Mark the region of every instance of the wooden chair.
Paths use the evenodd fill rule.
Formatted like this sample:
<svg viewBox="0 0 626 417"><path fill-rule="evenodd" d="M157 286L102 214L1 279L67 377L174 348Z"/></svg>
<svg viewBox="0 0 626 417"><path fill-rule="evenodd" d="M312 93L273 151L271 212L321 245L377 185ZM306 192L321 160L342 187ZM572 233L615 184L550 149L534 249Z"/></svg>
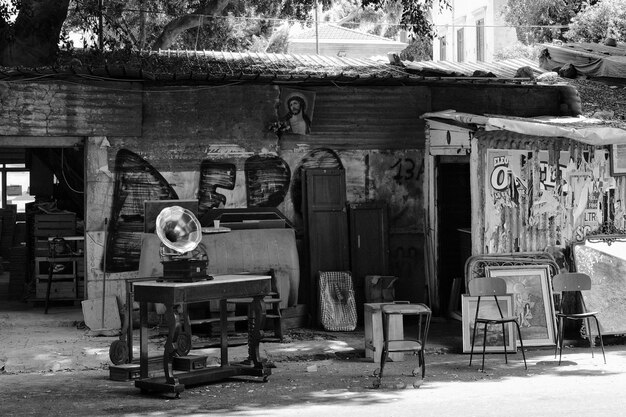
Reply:
<svg viewBox="0 0 626 417"><path fill-rule="evenodd" d="M484 328L483 340L482 369L484 373L484 367L485 353L487 338L487 325L501 325L503 335L505 358L505 362L508 363L507 349L505 325L509 323L514 323L517 329L517 333L519 337L524 362L525 370L527 368L521 332L519 324L514 316L504 316L497 298L498 296L507 295L507 291L506 282L501 278L496 277L486 278L481 277L470 280L468 286L470 296L478 296L475 315L473 333L471 342L470 363L471 367L475 341L476 331L479 324L483 324ZM494 298L500 317L479 317L480 302L482 297L492 297Z"/></svg>
<svg viewBox="0 0 626 417"><path fill-rule="evenodd" d="M563 313L563 293L561 295L556 315L558 322L557 342L555 348L555 358L558 349L559 355L559 366L561 362L563 343L563 327L564 319L575 320L584 320L586 324L587 334L589 339L592 356L593 358L593 339L591 333L590 318L594 318L598 330L598 334L605 364L606 360L601 331L596 311L587 311L583 303L583 312L579 313ZM591 279L588 274L572 272L558 273L553 278L553 292L585 291L591 289Z"/></svg>
<svg viewBox="0 0 626 417"><path fill-rule="evenodd" d="M384 368L390 353L397 352L412 352L418 355L418 362L421 368L421 380L425 378L425 359L424 354L429 328L431 317L431 310L424 304L414 304L398 302L390 304L385 304L381 308L383 327L383 346L377 380L374 381L374 388L380 387L383 375ZM389 325L390 321L390 317L395 315L401 315L404 322L404 316L417 316L417 321L416 325L417 329L415 338L410 338L405 336L401 339L390 339ZM413 385L416 389L421 383L421 381L415 381ZM413 376L418 376L419 368L413 370Z"/></svg>

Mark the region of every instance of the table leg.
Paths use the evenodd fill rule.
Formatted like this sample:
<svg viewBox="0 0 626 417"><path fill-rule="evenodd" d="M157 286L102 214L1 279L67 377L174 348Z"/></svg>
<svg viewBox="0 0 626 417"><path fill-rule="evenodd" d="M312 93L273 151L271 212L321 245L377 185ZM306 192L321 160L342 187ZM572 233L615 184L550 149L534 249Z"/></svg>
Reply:
<svg viewBox="0 0 626 417"><path fill-rule="evenodd" d="M165 313L166 321L168 328L168 334L164 349L163 360L163 368L166 381L167 384L177 385L178 381L174 378L172 370L170 366L171 360L176 353L176 348L173 341L176 339L177 321L176 315L174 311L174 306L170 304L167 304Z"/></svg>
<svg viewBox="0 0 626 417"><path fill-rule="evenodd" d="M45 303L45 307L44 314L48 314L50 295L53 276L53 271L56 264L52 260L48 260L48 267L49 269L47 287L46 292Z"/></svg>
<svg viewBox="0 0 626 417"><path fill-rule="evenodd" d="M141 302L140 305L140 376L142 379L147 378L149 373L148 366L148 321L147 302Z"/></svg>
<svg viewBox="0 0 626 417"><path fill-rule="evenodd" d="M248 360L252 362L255 368L260 368L263 366L261 362L259 345L261 338L262 310L262 306L261 302L264 296L255 296L249 306L248 313L248 353L249 355Z"/></svg>
<svg viewBox="0 0 626 417"><path fill-rule="evenodd" d="M226 366L229 364L228 353L228 334L227 336L228 329L227 314L228 316L227 307L227 299L220 299L220 331L221 353L221 366Z"/></svg>
<svg viewBox="0 0 626 417"><path fill-rule="evenodd" d="M132 363L133 359L133 316L132 318L133 310L133 304L134 300L132 283L128 281L126 282L127 298L127 312L126 310L127 318L126 320L128 328L127 326L126 340L128 352L128 363Z"/></svg>

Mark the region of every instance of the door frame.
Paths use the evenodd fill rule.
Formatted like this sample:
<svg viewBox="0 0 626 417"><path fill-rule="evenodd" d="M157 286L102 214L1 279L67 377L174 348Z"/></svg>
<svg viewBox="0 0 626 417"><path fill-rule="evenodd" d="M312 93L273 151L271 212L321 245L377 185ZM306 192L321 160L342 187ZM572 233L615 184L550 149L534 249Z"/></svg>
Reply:
<svg viewBox="0 0 626 417"><path fill-rule="evenodd" d="M479 221L478 217L479 211L477 195L478 185L478 151L477 142L473 136L473 131L467 128L435 121L427 120L424 165L424 216L425 220L424 231L424 243L425 271L429 302L434 315L445 315L447 306L440 306L439 279L438 275L439 267L439 256L437 248L439 247L439 221L437 200L438 194L437 186L438 170L439 165L444 158L449 161L457 159L461 161L469 159L470 171L471 226L472 240L472 255L479 253L480 248L476 247Z"/></svg>

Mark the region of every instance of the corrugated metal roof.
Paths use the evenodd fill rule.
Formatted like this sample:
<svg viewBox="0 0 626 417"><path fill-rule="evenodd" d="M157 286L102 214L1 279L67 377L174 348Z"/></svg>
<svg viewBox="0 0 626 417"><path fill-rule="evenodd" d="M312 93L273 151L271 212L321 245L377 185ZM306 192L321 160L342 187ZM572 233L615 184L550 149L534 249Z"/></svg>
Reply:
<svg viewBox="0 0 626 417"><path fill-rule="evenodd" d="M609 46L597 43L584 43L561 43L545 44L542 46L557 50L565 51L582 56L594 58L605 58L608 56L626 56L626 44L622 43L618 43L617 46Z"/></svg>
<svg viewBox="0 0 626 417"><path fill-rule="evenodd" d="M289 39L290 42L305 41L313 41L317 38L321 41L340 41L348 43L352 42L365 43L374 43L399 44L408 45L402 42L376 35L363 32L333 24L321 24L317 29L317 35L315 28L308 29L301 33L295 35Z"/></svg>
<svg viewBox="0 0 626 417"><path fill-rule="evenodd" d="M132 80L148 80L165 84L247 82L273 83L356 84L405 84L442 81L451 82L519 83L529 81L524 78L513 79L515 70L520 66L531 65L530 61L513 62L477 67L490 69L498 78L487 77L467 79L476 64L462 64L455 68L468 68L458 79L454 73L422 73L419 69L419 63L404 62L401 66L366 58L354 58L330 56L242 52L165 50L156 52L138 52L118 51L105 54L96 54L85 52L75 52L71 55L60 57L57 66L41 68L0 68L0 80L40 77L57 77L71 75L86 77ZM421 63L424 68L434 64L427 61Z"/></svg>
<svg viewBox="0 0 626 417"><path fill-rule="evenodd" d="M609 121L581 116L573 117L560 117L554 116L532 117L525 118L521 117L494 115L481 115L447 110L445 111L433 112L422 115L423 119L449 120L460 123L483 126L487 130L500 130L535 136L554 137L563 137L576 140L582 143L598 146L613 144L626 144L626 131L623 126L619 127Z"/></svg>
<svg viewBox="0 0 626 417"><path fill-rule="evenodd" d="M448 74L452 76L465 76L469 77L473 76L476 71L490 72L500 78L514 78L517 70L522 67L530 67L535 76L542 73L546 72L538 63L528 59L522 58L517 59L510 59L491 63L483 62L462 62L440 61L425 61L413 62L407 61L403 62L409 70L422 71L425 76L428 72L432 75L436 73Z"/></svg>

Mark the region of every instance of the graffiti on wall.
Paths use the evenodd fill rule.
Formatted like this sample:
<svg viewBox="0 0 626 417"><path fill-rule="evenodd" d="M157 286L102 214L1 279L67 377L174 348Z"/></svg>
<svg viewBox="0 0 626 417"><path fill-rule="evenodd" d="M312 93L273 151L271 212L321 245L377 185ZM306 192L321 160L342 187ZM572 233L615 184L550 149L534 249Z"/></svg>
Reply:
<svg viewBox="0 0 626 417"><path fill-rule="evenodd" d="M144 228L144 201L149 200L159 200L178 199L177 193L159 172L140 156L126 149L122 149L117 153L115 162L116 170L111 220L109 224L106 246L106 272L121 272L134 270L138 268L141 249L141 233Z"/></svg>
<svg viewBox="0 0 626 417"><path fill-rule="evenodd" d="M244 196L248 207L278 207L285 203L284 211L297 225L302 213L302 174L304 169L346 169L343 161L334 150L326 148L319 148L306 151L305 155L297 153L286 155L294 157L289 163L279 156L271 154L238 154L237 160L242 160L244 164L221 160L203 160L200 164L198 184L198 219L209 210L234 205L241 206ZM137 270L141 251L140 233L144 230L144 200L166 200L179 198L172 186L151 164L129 150L123 149L118 152L116 159L116 183L114 191L112 216L107 242L107 272L123 272ZM368 195L368 191L359 190L359 196L351 195L354 200L366 194L370 198L389 202L392 223L399 227L410 225L415 228L419 220L418 211L423 165L415 153L406 153L399 157L395 154L376 153L364 158L359 154L346 156L354 178L366 176L365 188L371 187L374 191ZM238 189L237 171L243 169L245 180L245 193L240 192L238 201L227 201L233 198L233 194L224 191Z"/></svg>
<svg viewBox="0 0 626 417"><path fill-rule="evenodd" d="M218 192L218 188L230 190L234 190L236 177L236 166L231 163L226 163L214 162L209 160L201 161L200 172L199 189L198 193L199 205L199 218L210 209L217 208L226 204L226 196Z"/></svg>
<svg viewBox="0 0 626 417"><path fill-rule="evenodd" d="M396 159L394 163L391 165L390 170L395 173L393 179L399 184L401 184L410 181L421 181L423 172L423 164L419 164L411 157L402 157Z"/></svg>
<svg viewBox="0 0 626 417"><path fill-rule="evenodd" d="M144 200L171 200L178 199L176 192L159 172L140 156L126 149L121 149L116 156L116 181L114 190L112 214L107 243L107 272L121 272L137 270L141 251L141 233L144 227ZM248 207L276 207L283 202L291 183L291 171L287 163L277 155L252 155L246 159L244 166ZM208 210L226 205L227 197L220 193L219 189L233 190L235 186L237 170L235 164L206 160L201 162L198 197L199 203L199 218ZM330 149L316 149L307 154L301 161L293 183L300 185L299 175L303 168L331 168L342 167L339 157Z"/></svg>
<svg viewBox="0 0 626 417"><path fill-rule="evenodd" d="M248 207L276 207L283 202L288 191L291 180L291 171L287 163L281 158L275 155L256 155L249 158L245 161L245 169L247 203Z"/></svg>

